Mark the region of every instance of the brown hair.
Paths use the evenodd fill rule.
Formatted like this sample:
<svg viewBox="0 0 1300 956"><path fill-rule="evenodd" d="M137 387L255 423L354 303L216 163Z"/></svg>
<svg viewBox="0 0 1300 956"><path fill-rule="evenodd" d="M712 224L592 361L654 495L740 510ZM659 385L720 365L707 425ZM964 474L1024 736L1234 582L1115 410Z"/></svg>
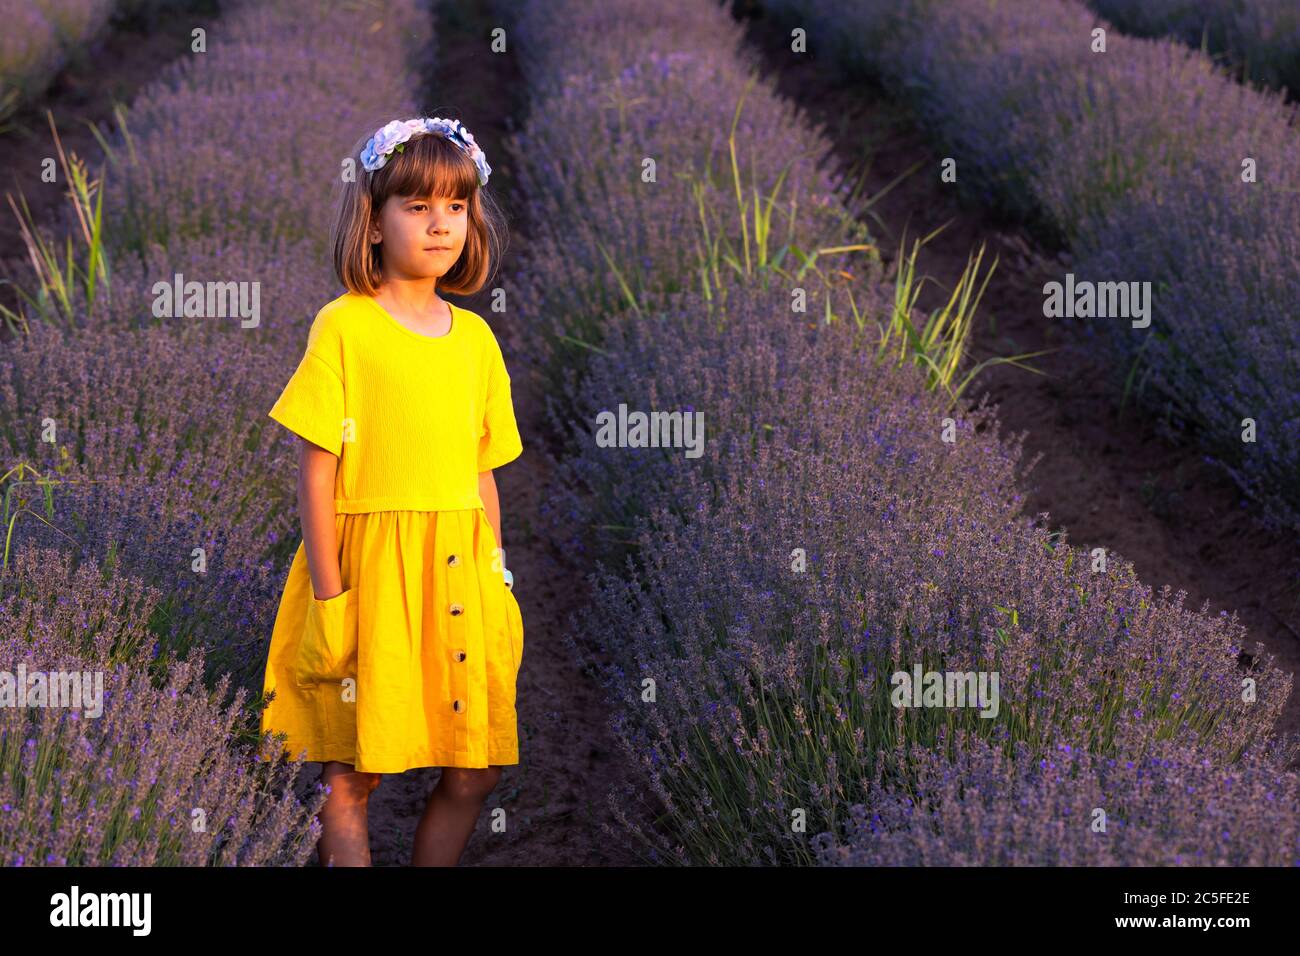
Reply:
<svg viewBox="0 0 1300 956"><path fill-rule="evenodd" d="M477 166L459 145L433 132L408 139L402 152L391 152L385 165L373 173L361 167L359 156L370 136L359 141L351 154L356 170L353 181L343 180L331 234L334 271L345 288L356 294L374 296L382 283L382 244L371 244L368 233L386 201L393 196L440 197L467 198L468 225L465 246L456 262L438 282L438 291L458 295L469 295L479 291L496 272L507 238L504 218L491 195L479 185Z"/></svg>

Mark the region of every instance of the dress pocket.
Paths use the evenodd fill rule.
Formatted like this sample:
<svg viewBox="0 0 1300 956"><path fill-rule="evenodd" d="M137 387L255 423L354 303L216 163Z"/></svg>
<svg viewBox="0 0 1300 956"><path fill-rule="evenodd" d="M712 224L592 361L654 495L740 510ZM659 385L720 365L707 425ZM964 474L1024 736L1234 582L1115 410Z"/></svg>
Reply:
<svg viewBox="0 0 1300 956"><path fill-rule="evenodd" d="M354 586L326 600L310 596L303 633L295 663L295 678L300 686L311 686L323 681L336 682L355 676L358 644L357 611L357 591Z"/></svg>
<svg viewBox="0 0 1300 956"><path fill-rule="evenodd" d="M513 657L516 676L521 665L524 646L524 631L520 607L510 588L505 588L507 628Z"/></svg>

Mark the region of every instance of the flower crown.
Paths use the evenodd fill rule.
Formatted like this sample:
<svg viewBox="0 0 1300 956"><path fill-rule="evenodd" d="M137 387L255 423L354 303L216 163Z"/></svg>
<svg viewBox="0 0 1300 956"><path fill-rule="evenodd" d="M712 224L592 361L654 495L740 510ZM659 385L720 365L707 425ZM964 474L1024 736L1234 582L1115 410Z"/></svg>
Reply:
<svg viewBox="0 0 1300 956"><path fill-rule="evenodd" d="M385 166L392 152L403 152L405 143L412 138L431 133L439 133L457 145L470 156L478 169L480 186L486 185L491 172L482 149L476 143L473 136L459 120L434 117L391 121L378 130L367 142L360 154L363 166L368 171L373 172Z"/></svg>

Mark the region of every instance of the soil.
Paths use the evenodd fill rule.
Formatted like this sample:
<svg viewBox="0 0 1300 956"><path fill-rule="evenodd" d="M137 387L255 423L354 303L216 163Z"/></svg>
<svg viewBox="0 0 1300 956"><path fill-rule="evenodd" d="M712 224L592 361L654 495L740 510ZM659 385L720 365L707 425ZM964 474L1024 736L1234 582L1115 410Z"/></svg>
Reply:
<svg viewBox="0 0 1300 956"><path fill-rule="evenodd" d="M1294 675L1300 660L1300 554L1292 538L1257 528L1234 485L1191 447L1172 447L1157 436L1151 414L1132 407L1118 413L1104 368L1043 315L1043 285L1066 272L1062 251L1044 247L1017 225L1000 220L988 210L958 203L953 186L939 180L940 159L907 110L876 85L848 79L831 59L790 53L789 38L748 2L736 10L746 26L747 41L764 54L765 74L833 142L835 160L854 177L863 176L865 196L878 196L867 219L885 258L892 260L906 228L907 244L945 223L950 225L922 249L917 268L937 280L919 299L926 312L944 303L974 250L986 242L985 268L996 253L999 261L976 316L969 352L973 364L991 356L1057 350L1028 360L1043 376L1004 364L986 369L967 390L973 400L986 392L997 405L1004 434L1026 432L1024 462L1041 457L1023 482L1026 515L1050 514L1045 526L1066 531L1070 545L1103 548L1133 563L1145 584L1186 592L1188 607L1232 612L1248 630L1247 651L1258 641L1281 669ZM1286 734L1300 733L1300 688L1294 688L1276 728ZM886 194L885 188L919 162L919 168Z"/></svg>

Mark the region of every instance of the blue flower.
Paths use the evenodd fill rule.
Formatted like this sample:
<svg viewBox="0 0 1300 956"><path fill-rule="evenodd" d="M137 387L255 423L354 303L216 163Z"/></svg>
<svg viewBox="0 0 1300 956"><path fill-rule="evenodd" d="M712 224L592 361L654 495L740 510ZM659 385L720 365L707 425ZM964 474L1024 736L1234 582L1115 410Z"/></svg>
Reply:
<svg viewBox="0 0 1300 956"><path fill-rule="evenodd" d="M372 137L363 149L360 156L364 168L369 171L374 171L382 167L387 161L385 157L378 157L375 152L374 147L374 138Z"/></svg>

